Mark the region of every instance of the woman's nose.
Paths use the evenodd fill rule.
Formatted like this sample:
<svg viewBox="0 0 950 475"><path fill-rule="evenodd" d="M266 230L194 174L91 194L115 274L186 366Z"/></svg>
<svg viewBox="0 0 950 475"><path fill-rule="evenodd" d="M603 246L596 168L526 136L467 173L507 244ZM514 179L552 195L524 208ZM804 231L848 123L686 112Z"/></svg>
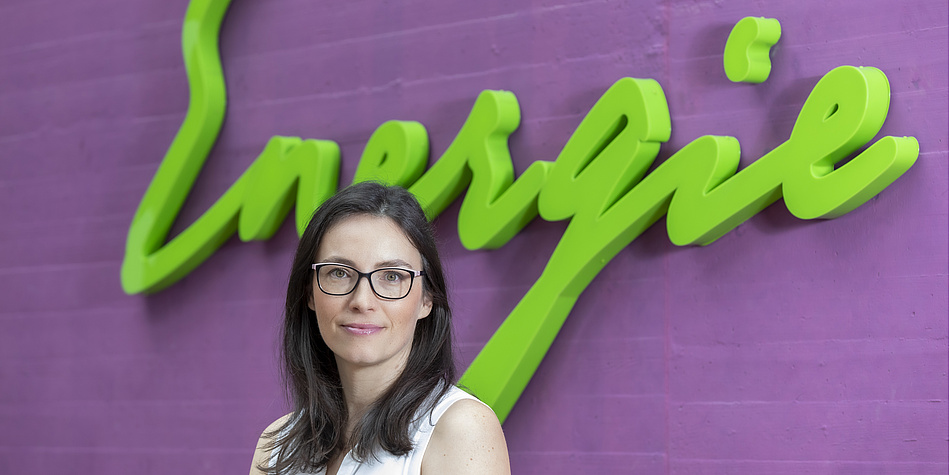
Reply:
<svg viewBox="0 0 950 475"><path fill-rule="evenodd" d="M364 310L369 309L374 307L378 299L372 288L369 278L360 278L355 288L351 294L350 304L355 309Z"/></svg>

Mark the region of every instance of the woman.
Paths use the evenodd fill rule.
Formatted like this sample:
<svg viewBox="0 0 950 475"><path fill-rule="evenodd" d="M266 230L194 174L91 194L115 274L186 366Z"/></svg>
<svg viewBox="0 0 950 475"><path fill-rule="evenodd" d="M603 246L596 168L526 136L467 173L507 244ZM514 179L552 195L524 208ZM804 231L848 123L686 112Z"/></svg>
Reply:
<svg viewBox="0 0 950 475"><path fill-rule="evenodd" d="M293 412L272 423L262 435L250 473L321 473L334 474L367 473L478 474L509 473L508 453L500 424L489 407L455 387L455 371L451 343L451 317L443 273L429 224L414 197L404 189L365 182L344 189L319 207L301 238L294 258L286 300L283 345L284 374L294 405Z"/></svg>

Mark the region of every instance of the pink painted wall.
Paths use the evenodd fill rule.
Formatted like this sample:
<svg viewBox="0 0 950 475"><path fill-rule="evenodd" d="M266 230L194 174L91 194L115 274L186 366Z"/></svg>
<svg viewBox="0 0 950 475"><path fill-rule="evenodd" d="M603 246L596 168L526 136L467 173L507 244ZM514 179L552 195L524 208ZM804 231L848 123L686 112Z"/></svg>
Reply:
<svg viewBox="0 0 950 475"><path fill-rule="evenodd" d="M800 222L777 203L710 246L678 248L669 243L661 222L622 251L585 291L505 426L515 473L776 473L946 473L948 468L948 7L945 0L798 1L341 2L332 10L323 1L234 2L222 29L221 48L229 90L229 110L223 132L175 227L177 233L207 209L277 134L334 140L342 149L341 184L351 180L363 146L376 126L389 119L418 120L429 129L433 161L447 148L481 89L507 89L519 97L523 122L509 142L518 174L534 160L553 160L591 105L613 82L624 76L654 78L665 88L674 132L659 161L704 134L733 135L742 142L744 167L786 139L807 93L823 74L841 64L876 66L888 74L892 92L890 114L880 135L916 136L921 156L908 173L867 204L834 221ZM186 0L51 2L9 0L0 5L0 465L2 473L244 473L262 427L286 410L276 378L275 341L287 270L296 237L288 221L271 241L247 243L233 239L185 279L156 295L124 295L118 273L130 218L186 112L188 91L178 44ZM537 220L501 250L464 251L455 233L457 203L436 221L454 298L461 361L466 366L540 273L566 225ZM736 85L725 80L720 55L731 25L749 15L779 18L783 27L770 80L760 85Z"/></svg>

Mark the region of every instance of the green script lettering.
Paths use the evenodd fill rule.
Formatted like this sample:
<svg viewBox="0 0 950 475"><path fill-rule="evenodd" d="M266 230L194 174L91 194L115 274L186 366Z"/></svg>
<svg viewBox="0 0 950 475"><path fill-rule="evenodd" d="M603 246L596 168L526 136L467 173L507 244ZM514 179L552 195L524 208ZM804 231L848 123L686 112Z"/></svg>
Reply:
<svg viewBox="0 0 950 475"><path fill-rule="evenodd" d="M390 121L381 125L368 140L353 181L376 180L405 186L417 196L432 220L467 188L458 219L460 241L470 250L501 247L533 219L571 220L543 272L465 372L460 382L489 404L504 421L546 353L578 297L603 267L622 249L665 214L670 240L678 245L709 244L783 196L791 214L803 219L838 217L864 203L902 175L916 160L919 145L914 137L884 137L840 167L834 167L870 141L882 127L890 103L886 76L876 68L843 66L830 71L818 82L803 106L789 139L738 173L739 141L729 136L703 136L686 145L645 177L662 144L670 138L671 122L663 89L655 80L622 78L609 88L587 114L554 162L536 161L515 181L507 140L521 120L516 97L507 91L482 91L452 144L427 171L428 144L426 129L415 121ZM187 116L148 188L130 226L122 272L122 286L127 293L154 292L181 279L236 232L243 241L269 239L296 202L295 224L300 234L314 209L337 190L340 158L335 142L274 136L254 162L208 211L167 244L167 235L221 127L226 97L217 44L220 23L230 0L192 0L181 36L191 95Z"/></svg>

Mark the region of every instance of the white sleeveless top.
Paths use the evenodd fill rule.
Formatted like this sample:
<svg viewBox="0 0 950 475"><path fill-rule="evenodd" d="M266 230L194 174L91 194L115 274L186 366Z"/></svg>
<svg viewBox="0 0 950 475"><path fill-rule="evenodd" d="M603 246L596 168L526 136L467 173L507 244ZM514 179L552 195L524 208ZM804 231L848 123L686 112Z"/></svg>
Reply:
<svg viewBox="0 0 950 475"><path fill-rule="evenodd" d="M446 394L433 408L430 414L418 418L410 428L413 448L408 454L401 456L396 456L384 450L380 450L377 454L378 461L372 457L361 463L355 460L349 451L345 456L337 473L339 475L418 475L421 471L422 460L433 430L441 417L450 406L460 400L469 399L481 402L475 397L456 387L452 386ZM269 461L272 467L276 462L276 450ZM299 474L302 475L325 475L325 469L313 474Z"/></svg>

